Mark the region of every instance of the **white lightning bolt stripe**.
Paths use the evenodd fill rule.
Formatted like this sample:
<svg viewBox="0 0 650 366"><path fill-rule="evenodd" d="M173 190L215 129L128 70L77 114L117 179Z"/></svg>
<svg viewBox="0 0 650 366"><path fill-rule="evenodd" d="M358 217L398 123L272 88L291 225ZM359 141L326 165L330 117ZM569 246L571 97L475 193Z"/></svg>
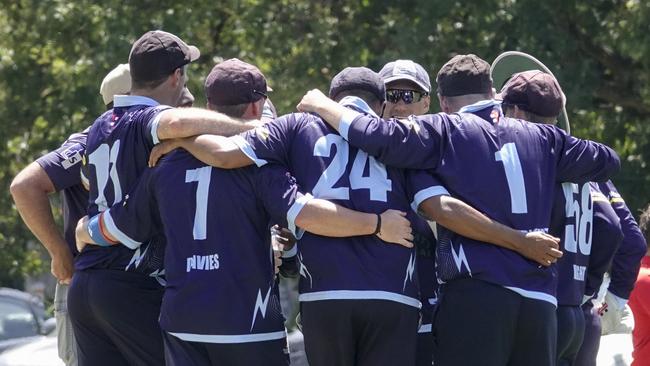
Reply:
<svg viewBox="0 0 650 366"><path fill-rule="evenodd" d="M403 286L403 290L404 292L406 286L407 280L412 282L413 271L414 273L415 267L415 263L414 256L415 255L411 254L408 265L407 265L405 277Z"/></svg>
<svg viewBox="0 0 650 366"><path fill-rule="evenodd" d="M453 258L456 265L458 269L458 271L461 271L462 267L463 263L464 264L468 271L470 276L471 276L471 270L468 263L462 244L459 246L459 250L458 254L454 249L453 245L454 244L450 245Z"/></svg>
<svg viewBox="0 0 650 366"><path fill-rule="evenodd" d="M261 315L264 319L270 296L271 288L270 286L264 298L265 299L262 299L261 290L258 290L258 293L254 309L254 315L252 321L251 327L251 331L253 329L258 311L258 309Z"/></svg>
<svg viewBox="0 0 650 366"><path fill-rule="evenodd" d="M150 244L150 245L146 247L142 253L140 253L140 251L141 247L139 247L135 250L134 254L129 263L124 270L128 270L134 263L134 267L137 268L147 252L148 248L153 244Z"/></svg>

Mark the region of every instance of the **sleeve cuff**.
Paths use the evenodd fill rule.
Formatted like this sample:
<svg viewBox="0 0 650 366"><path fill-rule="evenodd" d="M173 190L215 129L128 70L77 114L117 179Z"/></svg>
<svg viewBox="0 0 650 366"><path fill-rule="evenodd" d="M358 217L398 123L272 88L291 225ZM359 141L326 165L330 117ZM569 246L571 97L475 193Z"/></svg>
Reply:
<svg viewBox="0 0 650 366"><path fill-rule="evenodd" d="M441 186L431 186L431 187L421 190L414 195L413 203L411 203L411 207L414 212L418 213L418 208L421 203L427 199L432 197L445 195L450 196L449 192L447 191L445 187Z"/></svg>
<svg viewBox="0 0 650 366"><path fill-rule="evenodd" d="M351 109L347 109L343 114L339 123L339 134L346 140L348 140L348 135L349 129L352 123L357 117L362 114Z"/></svg>
<svg viewBox="0 0 650 366"><path fill-rule="evenodd" d="M301 239L302 235L304 234L304 230L296 227L295 220L303 208L308 202L314 198L311 194L307 193L298 197L289 209L287 213L287 218L288 228L293 234L297 239Z"/></svg>
<svg viewBox="0 0 650 366"><path fill-rule="evenodd" d="M154 145L156 145L160 143L160 141L158 137L158 130L159 124L161 117L164 112L165 111L162 111L155 116L151 124L151 129L150 131L152 139Z"/></svg>
<svg viewBox="0 0 650 366"><path fill-rule="evenodd" d="M261 167L269 163L263 159L259 159L256 155L252 147L243 137L239 135L234 136L230 137L231 141L236 144L239 148L249 159L255 163L257 167Z"/></svg>
<svg viewBox="0 0 650 366"><path fill-rule="evenodd" d="M282 258L289 258L293 257L297 255L298 246L297 242L290 250L282 252Z"/></svg>
<svg viewBox="0 0 650 366"><path fill-rule="evenodd" d="M142 243L134 240L118 229L113 220L109 210L106 210L102 216L103 222L106 229L109 233L121 243L131 249L135 249L139 247Z"/></svg>

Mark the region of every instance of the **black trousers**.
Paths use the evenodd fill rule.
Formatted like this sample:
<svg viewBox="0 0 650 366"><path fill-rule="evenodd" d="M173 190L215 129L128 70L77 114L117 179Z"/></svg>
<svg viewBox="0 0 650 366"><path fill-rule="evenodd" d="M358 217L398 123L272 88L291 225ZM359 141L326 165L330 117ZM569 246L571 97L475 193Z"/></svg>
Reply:
<svg viewBox="0 0 650 366"><path fill-rule="evenodd" d="M388 300L321 300L323 301L301 302L301 319L307 357L310 366L376 366L415 365L415 360L417 332L419 313L417 308Z"/></svg>
<svg viewBox="0 0 650 366"><path fill-rule="evenodd" d="M585 330L585 320L583 312L580 306L559 306L557 310L558 333L557 340L557 366L569 366L574 365L578 352L582 344Z"/></svg>
<svg viewBox="0 0 650 366"><path fill-rule="evenodd" d="M165 351L165 361L167 366L237 366L289 366L289 352L286 338L268 341L232 344L222 344L184 341L163 331L163 336Z"/></svg>
<svg viewBox="0 0 650 366"><path fill-rule="evenodd" d="M154 278L138 273L110 270L86 270L75 272L68 294L68 308L77 342L80 366L164 365L164 354L162 338L158 320L163 293L163 288Z"/></svg>
<svg viewBox="0 0 650 366"><path fill-rule="evenodd" d="M555 364L557 330L556 309L554 305L545 301L527 298L501 286L474 279L461 279L448 282L441 287L441 294L434 316L433 328L434 346L433 360L436 366L480 365L485 366L521 365L526 366L546 366Z"/></svg>
<svg viewBox="0 0 650 366"><path fill-rule="evenodd" d="M598 353L601 335L601 321L600 317L593 308L593 303L589 301L581 307L582 309L585 320L584 338L581 346L576 358L575 363L576 366L596 366L597 355Z"/></svg>

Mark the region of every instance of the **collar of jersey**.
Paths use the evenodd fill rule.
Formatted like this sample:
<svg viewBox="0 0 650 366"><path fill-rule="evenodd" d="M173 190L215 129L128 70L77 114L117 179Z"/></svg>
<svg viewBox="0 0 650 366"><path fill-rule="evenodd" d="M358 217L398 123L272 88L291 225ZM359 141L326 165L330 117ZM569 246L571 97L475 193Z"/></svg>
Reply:
<svg viewBox="0 0 650 366"><path fill-rule="evenodd" d="M368 105L364 100L358 97L354 96L347 96L342 99L338 102L343 106L363 112L379 119L379 117Z"/></svg>
<svg viewBox="0 0 650 366"><path fill-rule="evenodd" d="M126 107L136 105L156 106L160 104L152 99L147 97L134 95L114 95L114 107Z"/></svg>
<svg viewBox="0 0 650 366"><path fill-rule="evenodd" d="M499 110L501 107L501 101L499 101L492 99L488 99L490 100L482 100L470 105L465 106L461 108L458 112L461 113L472 113L491 107L498 106Z"/></svg>

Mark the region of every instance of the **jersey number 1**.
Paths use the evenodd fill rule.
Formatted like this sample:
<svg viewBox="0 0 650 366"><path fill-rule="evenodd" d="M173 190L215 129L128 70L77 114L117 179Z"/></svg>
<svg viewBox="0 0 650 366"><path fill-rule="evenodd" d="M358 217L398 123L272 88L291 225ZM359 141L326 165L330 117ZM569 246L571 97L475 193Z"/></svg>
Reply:
<svg viewBox="0 0 650 366"><path fill-rule="evenodd" d="M504 166L506 178L510 192L511 204L511 212L517 214L523 214L527 213L527 202L525 184L523 175L523 171L515 143L506 143L499 151L495 152L495 159L502 162Z"/></svg>
<svg viewBox="0 0 650 366"><path fill-rule="evenodd" d="M102 144L88 156L88 163L94 165L97 181L98 190L97 197L94 202L98 206L98 210L104 212L109 206L122 201L122 196L121 187L116 165L120 147L120 140L116 140L110 148L108 144ZM114 191L113 202L108 203L105 194L105 190L110 177Z"/></svg>

